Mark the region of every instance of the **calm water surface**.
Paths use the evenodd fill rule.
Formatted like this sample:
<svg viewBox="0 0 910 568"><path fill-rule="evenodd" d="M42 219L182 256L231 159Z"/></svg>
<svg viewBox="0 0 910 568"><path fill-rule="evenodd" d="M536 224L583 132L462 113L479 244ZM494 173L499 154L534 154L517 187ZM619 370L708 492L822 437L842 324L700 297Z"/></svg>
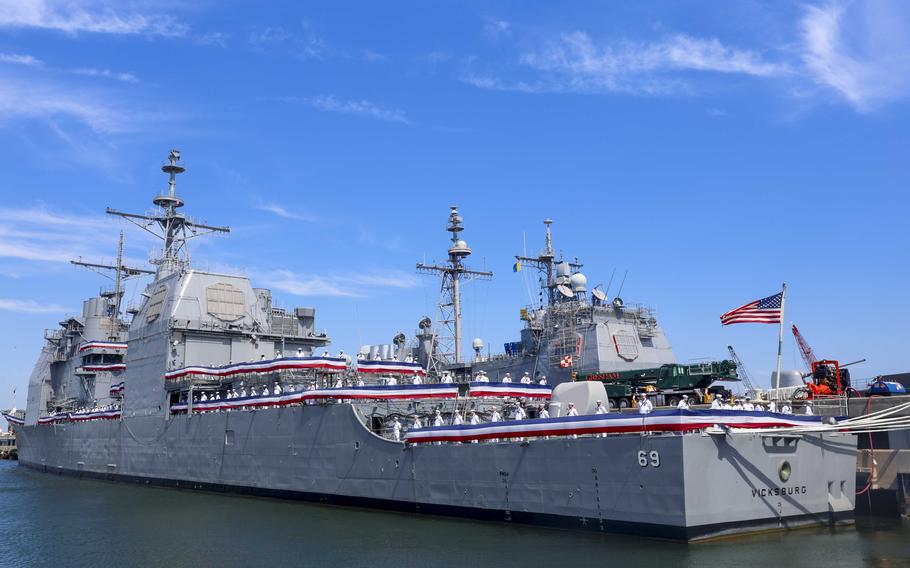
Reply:
<svg viewBox="0 0 910 568"><path fill-rule="evenodd" d="M31 471L10 462L0 462L0 565L5 566L262 566L441 567L621 566L625 568L679 567L771 566L789 568L879 566L910 566L910 522L860 519L855 529L811 530L688 546L640 539L341 508L65 478Z"/></svg>

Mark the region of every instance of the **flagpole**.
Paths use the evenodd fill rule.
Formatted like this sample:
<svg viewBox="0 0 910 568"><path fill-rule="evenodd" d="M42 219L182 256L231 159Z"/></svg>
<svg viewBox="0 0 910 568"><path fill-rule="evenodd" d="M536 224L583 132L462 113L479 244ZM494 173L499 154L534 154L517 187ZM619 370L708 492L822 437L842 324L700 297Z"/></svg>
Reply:
<svg viewBox="0 0 910 568"><path fill-rule="evenodd" d="M784 312L787 287L787 283L782 283L781 308L780 317L779 338L777 360L777 371L775 379L775 398L779 400L780 396L779 390L780 386L780 380L782 357L782 345L784 329Z"/></svg>

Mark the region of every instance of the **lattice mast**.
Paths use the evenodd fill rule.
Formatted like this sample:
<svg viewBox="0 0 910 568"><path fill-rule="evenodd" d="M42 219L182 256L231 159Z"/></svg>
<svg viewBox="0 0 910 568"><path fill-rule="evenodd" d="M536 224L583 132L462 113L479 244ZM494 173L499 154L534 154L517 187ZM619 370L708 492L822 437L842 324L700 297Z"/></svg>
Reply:
<svg viewBox="0 0 910 568"><path fill-rule="evenodd" d="M537 257L531 257L520 255L515 256L516 260L523 265L528 265L537 269L541 274L541 288L546 290L547 298L547 305L552 306L557 304L556 280L554 276L555 265L557 264L555 252L552 241L551 228L553 221L548 218L543 221L546 227L545 236L545 247ZM580 270L583 266L577 259L573 262L567 263L576 271Z"/></svg>
<svg viewBox="0 0 910 568"><path fill-rule="evenodd" d="M462 280L489 279L493 276L492 272L471 270L462 263L473 251L459 235L464 229L463 220L456 206L451 206L447 229L451 234L451 245L448 251L448 261L444 264L431 264L417 263L416 268L419 273L438 275L441 279L441 288L439 304L439 331L436 335L433 357L443 363L462 363L461 345L462 341L461 310L461 297L460 284Z"/></svg>
<svg viewBox="0 0 910 568"><path fill-rule="evenodd" d="M189 250L187 244L188 240L195 237L216 232L226 233L231 230L227 227L209 226L192 221L177 210L184 206L184 200L176 194L176 175L184 172L185 168L180 163L180 151L175 149L170 151L167 163L162 166L162 171L169 175L169 187L167 193L154 197L153 202L159 209L152 215L143 215L121 212L108 208L106 213L122 217L159 238L163 241L161 257L150 261L158 266L159 278L165 274L188 269L190 260Z"/></svg>
<svg viewBox="0 0 910 568"><path fill-rule="evenodd" d="M123 293L122 284L125 279L145 274L154 274L154 271L126 266L123 263L123 244L124 236L122 230L119 236L117 257L115 265L90 263L80 260L69 261L75 265L85 267L97 272L104 270L114 272L113 278L115 283L113 291L105 294L110 296L108 305L109 327L108 340L113 341L119 340L119 330L121 318L121 308Z"/></svg>

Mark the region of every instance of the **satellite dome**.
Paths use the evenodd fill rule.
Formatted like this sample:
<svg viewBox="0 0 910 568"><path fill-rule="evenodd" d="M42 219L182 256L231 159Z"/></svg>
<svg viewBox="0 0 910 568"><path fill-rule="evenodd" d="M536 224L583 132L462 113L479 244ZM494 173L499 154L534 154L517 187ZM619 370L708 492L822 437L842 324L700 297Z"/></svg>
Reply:
<svg viewBox="0 0 910 568"><path fill-rule="evenodd" d="M451 254L462 256L470 255L471 250L466 241L462 240L458 240L451 246L448 252Z"/></svg>
<svg viewBox="0 0 910 568"><path fill-rule="evenodd" d="M575 273L570 277L569 282L571 287L574 292L582 292L586 290L587 278L581 273Z"/></svg>
<svg viewBox="0 0 910 568"><path fill-rule="evenodd" d="M480 338L475 338L472 343L472 345L475 350L479 350L483 348L484 346L484 341Z"/></svg>
<svg viewBox="0 0 910 568"><path fill-rule="evenodd" d="M556 264L556 272L558 277L568 277L570 274L571 268L568 262L563 261Z"/></svg>

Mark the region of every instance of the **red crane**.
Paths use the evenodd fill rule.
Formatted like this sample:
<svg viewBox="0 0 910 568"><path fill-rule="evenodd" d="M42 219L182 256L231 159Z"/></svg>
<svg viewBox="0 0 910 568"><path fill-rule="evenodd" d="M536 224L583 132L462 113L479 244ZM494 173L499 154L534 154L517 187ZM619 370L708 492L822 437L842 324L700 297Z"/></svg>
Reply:
<svg viewBox="0 0 910 568"><path fill-rule="evenodd" d="M808 371L812 372L813 371L818 360L813 351L801 334L795 324L793 325L792 330L793 335L798 345L800 352Z"/></svg>

